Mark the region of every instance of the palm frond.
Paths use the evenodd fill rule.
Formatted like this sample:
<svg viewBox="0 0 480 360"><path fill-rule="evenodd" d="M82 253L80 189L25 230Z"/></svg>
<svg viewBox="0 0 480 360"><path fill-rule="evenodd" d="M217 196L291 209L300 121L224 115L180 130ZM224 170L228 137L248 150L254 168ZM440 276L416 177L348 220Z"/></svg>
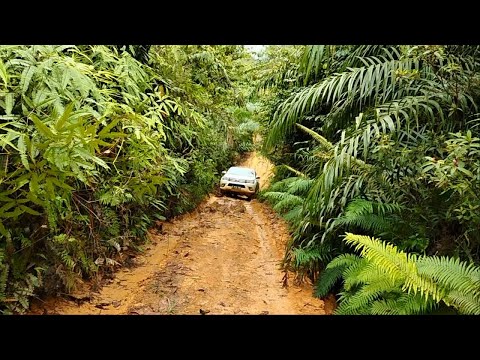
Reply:
<svg viewBox="0 0 480 360"><path fill-rule="evenodd" d="M317 76L319 72L323 65L325 59L329 54L330 46L322 45L314 45L312 46L307 46L303 55L302 61L300 69L302 71L305 73L304 80L304 84L305 86L310 79L313 72Z"/></svg>
<svg viewBox="0 0 480 360"><path fill-rule="evenodd" d="M307 175L300 171L288 165L284 164L280 165L277 167L281 167L286 169L290 171L296 175L296 176L303 177L307 177Z"/></svg>
<svg viewBox="0 0 480 360"><path fill-rule="evenodd" d="M311 135L314 139L318 141L323 148L328 151L332 149L334 145L327 140L322 136L316 132L298 123L295 125L305 132Z"/></svg>
<svg viewBox="0 0 480 360"><path fill-rule="evenodd" d="M267 148L271 148L292 131L294 126L302 116L322 104L337 104L336 107L346 108L345 104L349 104L354 98L356 103L360 107L370 103L374 99L380 103L386 102L392 94L401 95L397 92L393 91L398 85L395 74L398 71L407 71L418 70L419 64L417 60L407 58L402 60L392 60L377 64L356 68L351 68L347 71L333 75L316 84L306 88L293 95L278 107L271 124L271 129L265 143Z"/></svg>

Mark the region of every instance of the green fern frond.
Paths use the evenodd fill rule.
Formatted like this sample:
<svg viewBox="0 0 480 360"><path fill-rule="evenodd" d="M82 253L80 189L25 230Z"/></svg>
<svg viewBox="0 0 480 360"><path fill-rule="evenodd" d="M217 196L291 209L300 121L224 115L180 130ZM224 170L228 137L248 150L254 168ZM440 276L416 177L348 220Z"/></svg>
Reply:
<svg viewBox="0 0 480 360"><path fill-rule="evenodd" d="M63 264L65 264L67 268L71 271L73 271L75 267L76 263L73 259L68 252L68 250L63 250L65 251L60 252L60 256L62 260Z"/></svg>
<svg viewBox="0 0 480 360"><path fill-rule="evenodd" d="M347 233L345 240L348 244L354 245L356 250L361 250L361 254L367 259L375 264L380 268L385 270L387 276L393 281L400 281L404 279L405 283L404 288L408 291L412 290L414 293L418 292L426 298L430 295L438 302L442 297L442 292L435 283L431 279L419 275L417 270L416 263L417 258L415 254L408 254L398 251L396 247L390 244L369 237Z"/></svg>
<svg viewBox="0 0 480 360"><path fill-rule="evenodd" d="M349 290L354 289L357 285L377 282L383 279L390 289L395 286L401 286L402 282L392 280L391 278L385 277L385 273L374 264L370 262L365 259L363 259L355 265L350 267L344 271L344 289Z"/></svg>
<svg viewBox="0 0 480 360"><path fill-rule="evenodd" d="M349 291L359 284L363 283L358 277L361 273L365 271L365 269L369 264L367 260L361 257L357 262L346 268L343 273L344 279L344 286L345 290Z"/></svg>
<svg viewBox="0 0 480 360"><path fill-rule="evenodd" d="M454 307L462 314L469 315L480 315L480 300L478 295L478 291L473 293L467 293L456 290L451 290L444 299L445 303Z"/></svg>
<svg viewBox="0 0 480 360"><path fill-rule="evenodd" d="M345 291L340 299L340 306L335 313L342 314L353 314L364 313L366 308L371 307L371 314L420 314L429 313L439 306L440 301L444 301L448 305L457 308L460 313L469 314L480 314L480 298L478 290L478 269L471 265L450 258L423 257L419 258L400 252L393 246L365 236L346 234L346 242L356 246L356 250L361 250L362 258L344 257L350 265L343 268L344 287ZM327 267L335 268L343 263L341 257L337 257Z"/></svg>
<svg viewBox="0 0 480 360"><path fill-rule="evenodd" d="M387 270L386 275L393 279L398 278L402 278L406 275L402 271L406 266L408 260L403 253L398 253L395 246L375 239L368 236L358 235L347 233L345 239L345 243L355 246L355 250L360 250L363 257L378 265L378 266Z"/></svg>
<svg viewBox="0 0 480 360"><path fill-rule="evenodd" d="M312 179L304 178L296 178L296 180L291 182L287 185L287 192L291 194L298 195L306 195L310 189L314 181Z"/></svg>
<svg viewBox="0 0 480 360"><path fill-rule="evenodd" d="M382 299L374 301L371 305L371 314L374 315L400 315L401 311L396 300L392 299Z"/></svg>
<svg viewBox="0 0 480 360"><path fill-rule="evenodd" d="M297 248L292 250L293 257L294 263L296 268L310 267L312 263L318 263L320 262L325 263L331 260L330 249L328 245L323 245L325 246L320 246L312 248Z"/></svg>
<svg viewBox="0 0 480 360"><path fill-rule="evenodd" d="M283 192L275 192L269 191L264 194L265 198L270 201L274 204L273 209L279 212L282 212L286 210L289 210L303 203L303 199L301 197L287 193Z"/></svg>
<svg viewBox="0 0 480 360"><path fill-rule="evenodd" d="M119 218L116 212L110 208L106 207L105 206L102 210L102 224L105 229L108 233L110 235L114 237L119 236L120 234L121 225L119 219Z"/></svg>
<svg viewBox="0 0 480 360"><path fill-rule="evenodd" d="M342 279L343 270L345 270L341 267L333 267L335 268L325 269L321 272L316 284L315 289L315 296L321 298L326 296L338 280Z"/></svg>
<svg viewBox="0 0 480 360"><path fill-rule="evenodd" d="M335 314L342 315L348 315L359 314L358 310L364 308L371 308L371 303L384 293L389 291L393 291L397 289L388 278L383 278L371 283L366 284L353 295L346 300L340 303L339 307L335 310Z"/></svg>
<svg viewBox="0 0 480 360"><path fill-rule="evenodd" d="M237 130L239 134L252 134L256 132L260 129L260 124L257 122L251 119L248 120L239 124L236 129Z"/></svg>
<svg viewBox="0 0 480 360"><path fill-rule="evenodd" d="M286 192L288 191L288 187L291 183L296 181L299 178L297 177L288 177L273 184L269 187L268 192Z"/></svg>
<svg viewBox="0 0 480 360"><path fill-rule="evenodd" d="M443 257L428 257L424 256L417 259L418 274L430 277L444 287L450 289L464 293L469 293L473 294L480 299L480 269L473 264L469 264L458 259Z"/></svg>
<svg viewBox="0 0 480 360"><path fill-rule="evenodd" d="M394 299L384 299L378 300L372 303L372 315L414 315L431 313L439 305L430 298L427 302L423 297L418 294L410 294L404 294Z"/></svg>
<svg viewBox="0 0 480 360"><path fill-rule="evenodd" d="M326 268L329 269L340 268L344 269L358 263L358 262L362 260L362 258L357 255L348 253L347 253L339 255L335 258L328 264Z"/></svg>
<svg viewBox="0 0 480 360"><path fill-rule="evenodd" d="M393 203L386 203L376 202L364 199L354 199L354 200L350 202L346 209L345 213L353 215L373 214L375 213L383 215L400 211L403 207L401 205Z"/></svg>
<svg viewBox="0 0 480 360"><path fill-rule="evenodd" d="M299 205L294 207L286 213L283 216L284 219L294 224L297 224L303 217L303 205Z"/></svg>
<svg viewBox="0 0 480 360"><path fill-rule="evenodd" d="M382 216L374 214L369 214L355 215L346 213L342 217L338 218L334 222L334 226L356 227L369 231L370 230L377 234L387 230L391 228L392 224L390 220L386 219Z"/></svg>
<svg viewBox="0 0 480 360"><path fill-rule="evenodd" d="M434 310L438 306L438 302L436 302L430 297L426 299L418 293L403 294L397 301L400 308L400 315L407 315L424 314L429 313Z"/></svg>
<svg viewBox="0 0 480 360"><path fill-rule="evenodd" d="M7 282L9 273L9 265L7 264L3 264L0 256L0 302L1 302L5 299L6 295ZM2 254L0 251L0 255Z"/></svg>
<svg viewBox="0 0 480 360"><path fill-rule="evenodd" d="M278 212L282 213L303 204L304 199L296 195L286 194L284 198L278 202L273 206L273 209Z"/></svg>

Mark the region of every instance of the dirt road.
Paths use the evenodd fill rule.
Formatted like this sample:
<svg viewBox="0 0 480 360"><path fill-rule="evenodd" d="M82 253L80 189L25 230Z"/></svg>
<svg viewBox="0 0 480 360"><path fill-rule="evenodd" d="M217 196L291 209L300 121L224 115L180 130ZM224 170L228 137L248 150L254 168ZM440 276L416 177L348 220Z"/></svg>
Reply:
<svg viewBox="0 0 480 360"><path fill-rule="evenodd" d="M61 299L51 299L33 306L32 313L63 314L298 314L330 314L335 306L333 301L324 302L312 296L312 287L309 283L297 286L290 282L287 288L282 286L283 273L279 267L289 235L285 224L267 205L260 202L212 195L195 210L164 223L161 228L150 232L151 245L145 254L135 259L137 266L119 271L113 280L98 293L88 292L87 301L69 301ZM262 180L262 187L266 186L271 173L271 163L253 153L241 165L255 167Z"/></svg>

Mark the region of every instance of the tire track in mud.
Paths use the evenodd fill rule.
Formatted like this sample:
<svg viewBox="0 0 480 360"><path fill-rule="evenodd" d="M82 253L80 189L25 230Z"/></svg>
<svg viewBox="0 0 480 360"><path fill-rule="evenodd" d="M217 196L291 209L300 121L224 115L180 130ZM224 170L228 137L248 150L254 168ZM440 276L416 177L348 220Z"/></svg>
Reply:
<svg viewBox="0 0 480 360"><path fill-rule="evenodd" d="M279 267L289 237L286 225L267 205L255 200L249 201L235 198L211 196L195 210L163 223L161 231L150 231L151 249L136 258L137 267L118 271L111 283L103 287L99 293L88 292L87 296L79 296L90 300L79 303L62 299L52 299L37 304L31 313L82 314L323 314L332 312L334 305L333 298L325 302L312 296L312 284L291 285L287 288L281 287L284 274ZM255 167L263 180L260 186L265 187L271 172L271 163L253 153L242 165Z"/></svg>

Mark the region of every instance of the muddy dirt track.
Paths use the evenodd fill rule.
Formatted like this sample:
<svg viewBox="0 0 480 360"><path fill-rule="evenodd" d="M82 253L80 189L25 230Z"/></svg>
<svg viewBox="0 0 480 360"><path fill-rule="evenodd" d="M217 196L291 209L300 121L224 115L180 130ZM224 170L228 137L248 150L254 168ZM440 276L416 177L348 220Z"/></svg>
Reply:
<svg viewBox="0 0 480 360"><path fill-rule="evenodd" d="M150 235L151 243L144 254L134 258L136 266L119 270L109 284L105 285L100 292L95 293L90 291L78 297L77 301L55 298L37 302L32 308L31 314L233 314L330 314L334 306L333 300L325 302L312 296L312 284L294 285L291 280L288 287L282 287L284 273L278 268L289 236L285 223L266 205L256 200L248 201L242 198L219 197L212 195L194 211L163 223L161 228L152 229ZM271 174L271 163L253 153L241 165L254 167L261 178L261 188L265 187Z"/></svg>

